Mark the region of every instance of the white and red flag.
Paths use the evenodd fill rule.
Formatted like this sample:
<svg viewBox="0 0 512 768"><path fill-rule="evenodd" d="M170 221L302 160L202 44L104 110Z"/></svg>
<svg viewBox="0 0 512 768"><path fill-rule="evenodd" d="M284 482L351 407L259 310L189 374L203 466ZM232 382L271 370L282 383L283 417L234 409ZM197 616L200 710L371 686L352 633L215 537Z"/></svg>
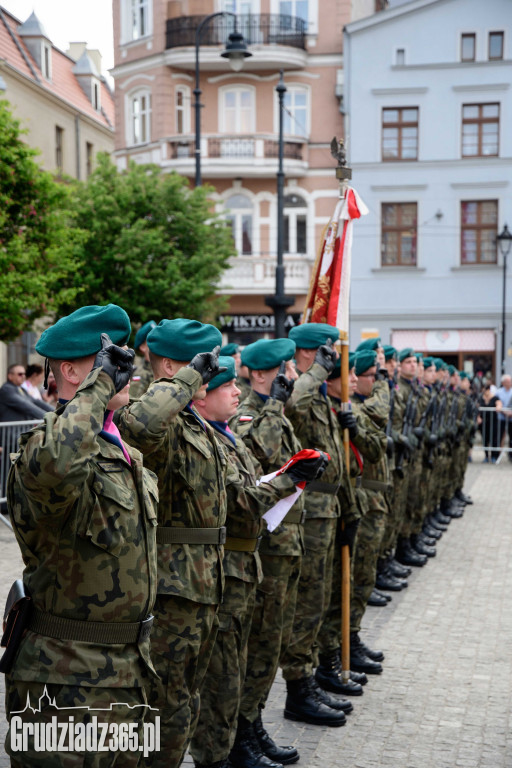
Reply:
<svg viewBox="0 0 512 768"><path fill-rule="evenodd" d="M340 331L348 334L349 326L349 298L352 240L352 225L354 220L369 212L367 207L353 188L347 186L343 197L339 199L332 217L326 229L317 260L303 317L303 322L324 323L337 327Z"/></svg>
<svg viewBox="0 0 512 768"><path fill-rule="evenodd" d="M290 495L280 500L262 516L266 522L269 532L272 532L282 521L290 509L301 494L306 486L306 481L301 481L296 484L296 491ZM264 482L270 482L276 477L284 473L295 464L303 460L310 459L319 459L321 452L311 449L303 449L291 457L285 464L276 471L258 479L257 485ZM324 454L330 461L330 456L324 452Z"/></svg>

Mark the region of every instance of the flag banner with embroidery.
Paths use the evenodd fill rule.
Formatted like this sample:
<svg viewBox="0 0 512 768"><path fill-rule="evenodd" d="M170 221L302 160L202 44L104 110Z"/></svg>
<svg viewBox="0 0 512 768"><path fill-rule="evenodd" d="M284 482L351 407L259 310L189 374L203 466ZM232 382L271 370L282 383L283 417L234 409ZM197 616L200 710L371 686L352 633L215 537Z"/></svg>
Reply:
<svg viewBox="0 0 512 768"><path fill-rule="evenodd" d="M325 232L309 290L308 301L303 316L303 322L328 323L349 334L349 301L353 221L369 213L368 208L352 187L347 187L344 197L338 200L334 213Z"/></svg>

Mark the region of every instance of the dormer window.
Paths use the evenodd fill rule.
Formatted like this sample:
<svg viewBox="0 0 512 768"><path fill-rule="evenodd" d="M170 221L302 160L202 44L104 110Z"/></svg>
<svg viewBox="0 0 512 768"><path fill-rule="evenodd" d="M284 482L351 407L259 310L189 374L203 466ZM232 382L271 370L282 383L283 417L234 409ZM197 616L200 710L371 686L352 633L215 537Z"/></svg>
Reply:
<svg viewBox="0 0 512 768"><path fill-rule="evenodd" d="M100 84L97 80L93 79L92 82L92 103L95 110L99 112L101 109L101 91Z"/></svg>
<svg viewBox="0 0 512 768"><path fill-rule="evenodd" d="M51 46L43 40L42 45L41 69L43 76L46 80L51 81Z"/></svg>

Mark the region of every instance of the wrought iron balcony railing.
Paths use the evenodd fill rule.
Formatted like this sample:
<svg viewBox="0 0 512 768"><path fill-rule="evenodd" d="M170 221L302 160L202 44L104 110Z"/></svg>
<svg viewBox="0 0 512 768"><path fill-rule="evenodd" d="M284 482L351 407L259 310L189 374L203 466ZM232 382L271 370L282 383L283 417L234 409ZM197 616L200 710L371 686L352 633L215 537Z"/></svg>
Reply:
<svg viewBox="0 0 512 768"><path fill-rule="evenodd" d="M242 33L247 44L280 45L306 49L306 23L303 19L289 15L277 14L249 14L237 16L237 31ZM188 46L195 46L195 39L196 29L206 16L202 15L197 15L166 19L166 49ZM216 45L225 45L230 33L234 31L234 18L227 16L220 16L213 19L203 33L201 39L201 46Z"/></svg>
<svg viewBox="0 0 512 768"><path fill-rule="evenodd" d="M232 158L241 159L256 158L273 159L278 157L279 144L276 139L259 136L233 135L219 135L206 137L207 143L203 156L204 160L211 158ZM195 151L195 143L193 139L183 136L169 138L170 159L181 159L194 157ZM303 151L305 140L298 139L294 141L285 140L283 144L284 160L304 161Z"/></svg>

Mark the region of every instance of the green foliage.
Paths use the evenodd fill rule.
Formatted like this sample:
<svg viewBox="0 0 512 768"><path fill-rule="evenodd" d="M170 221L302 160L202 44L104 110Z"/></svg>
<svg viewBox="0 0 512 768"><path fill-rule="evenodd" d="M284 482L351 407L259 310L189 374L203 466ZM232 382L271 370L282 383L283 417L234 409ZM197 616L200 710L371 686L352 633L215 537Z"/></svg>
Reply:
<svg viewBox="0 0 512 768"><path fill-rule="evenodd" d="M70 286L69 281L78 266L73 248L81 235L69 225L67 210L68 189L53 180L50 174L40 170L33 158L36 152L21 141L19 123L11 115L6 101L0 101L0 337L3 341L13 340L23 331L31 328L37 318L59 312L61 305L75 300L81 286Z"/></svg>
<svg viewBox="0 0 512 768"><path fill-rule="evenodd" d="M123 307L135 324L144 322L151 318L157 320L181 316L212 322L224 302L215 297L215 286L234 250L230 230L212 212L208 188L189 189L187 181L177 174L162 174L158 166L142 166L131 163L127 171L120 174L107 155L99 155L97 168L85 183L77 185L74 192L73 210L76 223L87 235L76 252L82 265L76 276L76 284L86 288L80 299L92 304L116 303ZM66 308L71 311L80 305L73 302Z"/></svg>

